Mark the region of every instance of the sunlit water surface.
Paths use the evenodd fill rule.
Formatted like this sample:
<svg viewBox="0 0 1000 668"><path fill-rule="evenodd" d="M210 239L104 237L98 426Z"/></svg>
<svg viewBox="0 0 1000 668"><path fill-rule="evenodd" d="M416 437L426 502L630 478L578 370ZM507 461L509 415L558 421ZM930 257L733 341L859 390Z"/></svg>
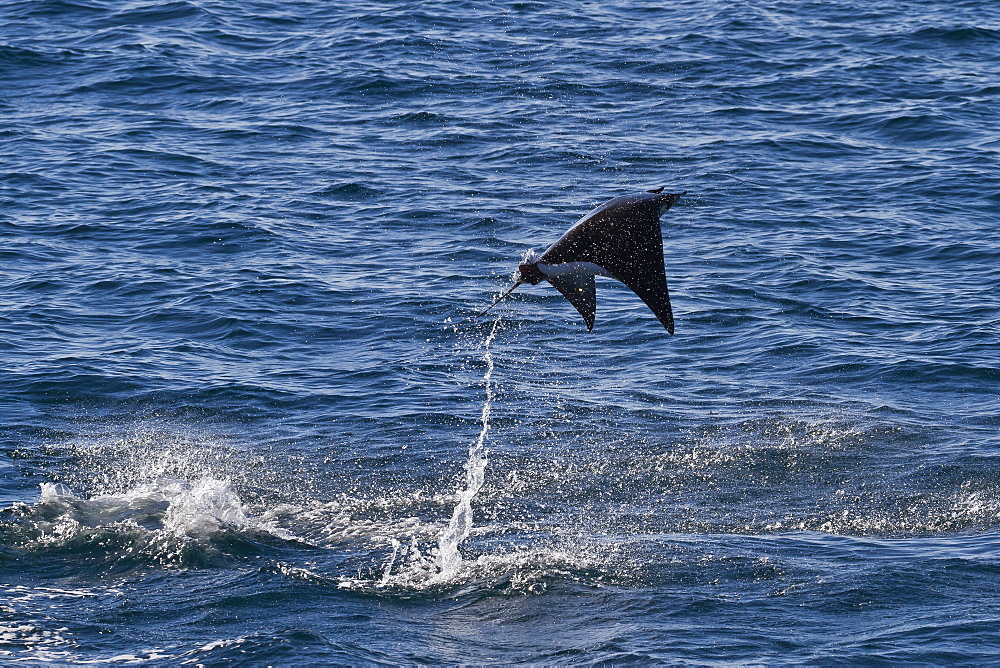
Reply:
<svg viewBox="0 0 1000 668"><path fill-rule="evenodd" d="M0 4L0 661L193 664L438 663L992 662L1000 658L1000 295L1000 20L990 3L914 1L595 3L434 3L15 0ZM665 257L678 329L672 338L624 286L598 278L598 318L593 334L551 286L524 287L484 318L472 317L498 293L525 252L542 250L590 208L612 197L660 186L689 193L663 218Z"/></svg>

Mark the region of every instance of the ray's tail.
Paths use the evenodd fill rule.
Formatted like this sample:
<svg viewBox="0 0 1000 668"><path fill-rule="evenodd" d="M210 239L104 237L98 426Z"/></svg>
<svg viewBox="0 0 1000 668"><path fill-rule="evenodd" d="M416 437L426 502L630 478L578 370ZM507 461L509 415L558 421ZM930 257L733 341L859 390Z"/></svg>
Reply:
<svg viewBox="0 0 1000 668"><path fill-rule="evenodd" d="M514 285L501 295L488 307L476 315L478 317L482 317L523 283L523 281L516 281ZM492 340L493 333L491 333L489 340Z"/></svg>

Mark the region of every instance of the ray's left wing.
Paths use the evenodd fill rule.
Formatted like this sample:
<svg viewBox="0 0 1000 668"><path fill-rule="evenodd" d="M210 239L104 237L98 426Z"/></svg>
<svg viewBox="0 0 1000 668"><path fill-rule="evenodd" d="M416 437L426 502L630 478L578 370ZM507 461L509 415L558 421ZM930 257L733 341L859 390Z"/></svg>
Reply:
<svg viewBox="0 0 1000 668"><path fill-rule="evenodd" d="M587 326L588 332L593 330L596 314L596 283L594 274L581 271L548 276L546 278L578 311L584 319Z"/></svg>

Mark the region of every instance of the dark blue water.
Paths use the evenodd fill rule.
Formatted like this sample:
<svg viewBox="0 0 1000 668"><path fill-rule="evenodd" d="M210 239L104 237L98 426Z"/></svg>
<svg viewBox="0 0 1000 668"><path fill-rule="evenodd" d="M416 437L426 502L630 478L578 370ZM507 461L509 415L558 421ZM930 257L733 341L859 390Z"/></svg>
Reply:
<svg viewBox="0 0 1000 668"><path fill-rule="evenodd" d="M1000 14L984 1L569 3L435 3L5 0L0 8L0 661L302 664L306 663L995 662L1000 656ZM659 186L688 193L663 219L665 256L677 325L673 338L625 286L600 278L595 332L551 286L523 287L487 318L469 319L497 294L527 250L541 251L590 208L610 198Z"/></svg>

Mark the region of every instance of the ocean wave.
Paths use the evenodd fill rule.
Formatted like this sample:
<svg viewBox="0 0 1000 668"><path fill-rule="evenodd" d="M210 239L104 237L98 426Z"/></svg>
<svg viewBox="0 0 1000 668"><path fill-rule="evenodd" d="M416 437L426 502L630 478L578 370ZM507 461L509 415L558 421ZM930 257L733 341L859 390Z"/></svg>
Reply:
<svg viewBox="0 0 1000 668"><path fill-rule="evenodd" d="M263 544L281 545L295 539L288 533L252 520L247 516L241 502L227 482L206 477L192 481L175 478L161 478L118 494L101 494L85 498L77 497L63 484L42 483L40 499L34 504L16 504L0 511L0 542L9 559L52 558L56 555L86 567L89 572L122 572L150 566L169 568L200 568L228 563L232 557L247 557L259 553Z"/></svg>

